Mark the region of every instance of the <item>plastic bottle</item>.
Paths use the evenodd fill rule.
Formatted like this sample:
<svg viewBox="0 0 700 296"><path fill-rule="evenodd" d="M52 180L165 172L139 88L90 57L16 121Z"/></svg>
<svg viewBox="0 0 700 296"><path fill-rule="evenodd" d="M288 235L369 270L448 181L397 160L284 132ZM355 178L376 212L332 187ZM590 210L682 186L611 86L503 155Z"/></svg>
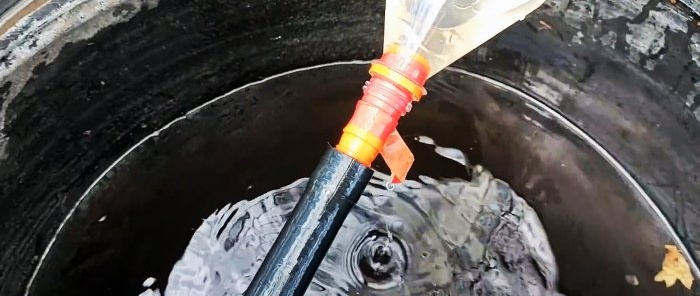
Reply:
<svg viewBox="0 0 700 296"><path fill-rule="evenodd" d="M343 153L352 157L368 167L380 153L392 172L394 182L399 182L404 180L415 158L396 131L399 118L412 109L412 102L417 101L426 93L424 86L427 79L447 66L530 13L542 4L545 0L387 0L385 14L384 54L380 60L373 62L369 72L372 77L364 88L364 94L358 103L352 118L345 128L339 143L336 148Z"/></svg>
<svg viewBox="0 0 700 296"><path fill-rule="evenodd" d="M432 76L466 54L493 37L543 4L544 0L387 0L385 13L384 48L399 47L409 61L415 54L429 61L430 68L428 77ZM403 65L395 65L399 70Z"/></svg>

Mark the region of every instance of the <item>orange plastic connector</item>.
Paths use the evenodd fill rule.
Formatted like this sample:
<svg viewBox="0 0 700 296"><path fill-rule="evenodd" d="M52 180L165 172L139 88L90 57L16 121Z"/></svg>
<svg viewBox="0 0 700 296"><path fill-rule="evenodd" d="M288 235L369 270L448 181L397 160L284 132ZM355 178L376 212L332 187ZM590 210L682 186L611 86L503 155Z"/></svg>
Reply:
<svg viewBox="0 0 700 296"><path fill-rule="evenodd" d="M372 78L365 84L363 97L357 103L355 112L349 122L343 130L343 134L336 148L341 152L352 157L368 167L382 151L389 135L395 132L399 118L409 111L410 105L413 101L418 101L425 93L424 85L428 77L429 71L429 65L425 59L416 55L408 57L402 55L399 47L392 47L385 52L380 60L373 62L369 71Z"/></svg>

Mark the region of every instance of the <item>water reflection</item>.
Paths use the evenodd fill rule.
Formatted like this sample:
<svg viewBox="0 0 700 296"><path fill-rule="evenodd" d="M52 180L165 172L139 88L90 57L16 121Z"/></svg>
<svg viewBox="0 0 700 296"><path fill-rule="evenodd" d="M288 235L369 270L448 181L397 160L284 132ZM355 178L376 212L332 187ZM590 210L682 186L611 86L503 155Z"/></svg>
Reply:
<svg viewBox="0 0 700 296"><path fill-rule="evenodd" d="M388 175L377 172L358 203L347 219L315 276L306 295L560 295L556 290L558 273L556 263L543 228L534 210L504 182L494 178L484 167L466 167L472 174L472 180L440 180L420 175L420 181L409 180L389 190L385 186L391 180ZM301 179L285 187L271 191L253 200L226 206L207 218L194 234L181 260L176 263L168 280L165 295L242 295L304 189L308 179ZM432 139L423 136L414 139L422 143L435 146L436 153L465 165L469 163L462 152L456 149L437 146ZM144 293L159 293L149 290Z"/></svg>

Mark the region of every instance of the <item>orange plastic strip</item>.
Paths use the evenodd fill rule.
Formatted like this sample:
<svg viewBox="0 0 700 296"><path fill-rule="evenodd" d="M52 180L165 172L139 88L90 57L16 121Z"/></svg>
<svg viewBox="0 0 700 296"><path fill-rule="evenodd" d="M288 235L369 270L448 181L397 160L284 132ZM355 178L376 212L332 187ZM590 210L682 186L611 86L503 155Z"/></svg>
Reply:
<svg viewBox="0 0 700 296"><path fill-rule="evenodd" d="M415 159L414 156L398 132L395 129L388 137L382 150L381 155L391 171L393 183L399 183L405 181L408 173Z"/></svg>

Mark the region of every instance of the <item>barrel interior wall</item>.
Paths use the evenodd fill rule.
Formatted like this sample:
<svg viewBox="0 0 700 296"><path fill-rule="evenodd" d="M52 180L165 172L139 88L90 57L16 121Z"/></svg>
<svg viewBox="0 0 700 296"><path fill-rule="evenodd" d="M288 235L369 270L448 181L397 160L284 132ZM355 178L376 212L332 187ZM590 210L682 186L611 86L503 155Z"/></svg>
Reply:
<svg viewBox="0 0 700 296"><path fill-rule="evenodd" d="M0 219L0 277L0 295L21 293L57 228L93 181L130 147L198 105L252 81L302 67L344 60L366 60L377 57L381 44L383 4L375 1L234 1L109 1L100 9L86 1L51 1L28 23L43 25L13 28L30 34L5 34L0 39ZM628 168L674 225L685 243L700 257L700 198L700 158L694 149L700 145L696 98L700 92L698 59L698 29L689 10L660 1L622 1L552 0L531 16L457 62L455 66L494 77L541 99L582 127ZM306 117L295 110L321 108L316 101L277 106L253 94L231 106L232 124L207 135L215 138L238 133L252 142L263 134L260 130L232 128L256 122L265 127L273 119L292 124ZM516 163L522 158L498 147L503 135L484 134L492 113L479 113L472 109L466 125L483 126L463 137L484 140L473 160L489 163L502 178L517 180L522 172L510 171L506 160ZM280 143L270 143L266 157L308 173L323 147L296 150L298 158L274 156ZM312 115L329 124L303 130L297 136L331 141L346 115L328 118L332 112ZM349 110L357 94L356 90L327 103L326 110ZM319 84L304 87L362 83L364 72L350 80L318 78ZM249 160L220 168L207 167L222 175L254 162ZM436 130L455 116L425 120ZM450 114L454 108L426 104L426 109ZM212 151L216 156L238 146L231 142ZM311 98L329 97L330 93L305 92ZM239 190L244 180L220 190ZM419 123L406 119L405 129L416 127ZM521 167L543 165L534 158ZM270 128L266 133L283 136L282 130ZM445 135L444 142L467 145ZM193 170L199 164L193 160L184 166ZM199 142L195 147L213 147L213 143ZM30 53L29 59L18 59L17 53ZM662 251L649 258L659 263ZM262 193L264 183L249 192ZM431 118L416 111L413 118ZM224 200L223 191L210 193ZM178 190L188 192L183 181ZM512 126L509 133L523 132ZM283 90L273 96L290 95ZM527 182L517 185L527 191ZM524 150L532 147L509 145ZM192 211L207 212L195 206ZM63 13L63 18L48 17Z"/></svg>

